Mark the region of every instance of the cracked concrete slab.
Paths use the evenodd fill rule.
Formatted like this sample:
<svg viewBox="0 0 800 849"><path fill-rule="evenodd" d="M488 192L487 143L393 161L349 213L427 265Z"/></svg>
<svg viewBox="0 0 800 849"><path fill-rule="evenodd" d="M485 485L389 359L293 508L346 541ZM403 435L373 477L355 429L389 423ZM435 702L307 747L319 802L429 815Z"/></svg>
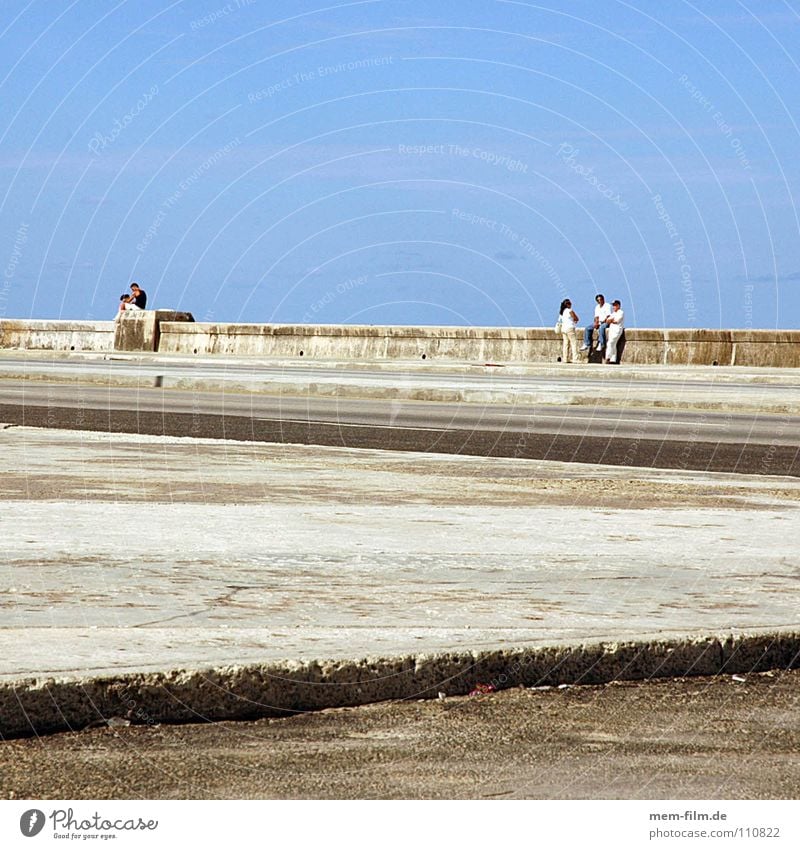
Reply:
<svg viewBox="0 0 800 849"><path fill-rule="evenodd" d="M510 681L575 680L576 676L676 674L794 662L800 643L798 532L800 528L800 483L795 479L595 466L546 462L32 429L4 429L0 494L4 557L0 566L0 733L87 723L101 710L121 710L119 692L162 720L304 709L467 687L477 675Z"/></svg>

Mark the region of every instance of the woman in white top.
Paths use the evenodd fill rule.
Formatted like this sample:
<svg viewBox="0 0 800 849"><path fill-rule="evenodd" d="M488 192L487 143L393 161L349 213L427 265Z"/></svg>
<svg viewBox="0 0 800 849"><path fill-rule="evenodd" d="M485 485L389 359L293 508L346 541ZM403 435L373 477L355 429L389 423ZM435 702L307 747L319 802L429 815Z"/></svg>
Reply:
<svg viewBox="0 0 800 849"><path fill-rule="evenodd" d="M562 362L570 362L575 363L579 362L578 356L578 340L576 327L579 321L578 315L573 311L570 299L566 299L561 302L560 311L562 342ZM568 352L571 348L571 358L568 360Z"/></svg>

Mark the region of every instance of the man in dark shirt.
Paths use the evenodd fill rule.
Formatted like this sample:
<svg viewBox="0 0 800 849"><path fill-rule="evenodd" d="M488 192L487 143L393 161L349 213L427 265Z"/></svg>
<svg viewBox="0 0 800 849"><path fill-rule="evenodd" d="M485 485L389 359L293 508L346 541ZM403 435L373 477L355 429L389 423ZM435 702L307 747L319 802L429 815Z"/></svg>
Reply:
<svg viewBox="0 0 800 849"><path fill-rule="evenodd" d="M122 295L119 300L119 311L116 318L119 318L120 314L128 310L143 310L147 304L147 292L139 288L139 283L131 283L131 291L130 295Z"/></svg>
<svg viewBox="0 0 800 849"><path fill-rule="evenodd" d="M126 309L135 309L144 310L146 306L147 296L145 291L140 288L136 282L130 284L131 293Z"/></svg>
<svg viewBox="0 0 800 849"><path fill-rule="evenodd" d="M115 317L115 321L119 319L125 311L137 311L144 310L146 306L147 298L145 291L141 289L137 283L130 283L131 295L121 295L119 309Z"/></svg>

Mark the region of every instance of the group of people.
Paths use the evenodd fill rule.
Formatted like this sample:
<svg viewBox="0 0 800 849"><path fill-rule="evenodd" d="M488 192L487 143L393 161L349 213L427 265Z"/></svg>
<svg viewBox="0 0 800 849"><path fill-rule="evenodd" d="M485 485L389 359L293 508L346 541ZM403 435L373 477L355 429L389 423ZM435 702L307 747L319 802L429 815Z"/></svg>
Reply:
<svg viewBox="0 0 800 849"><path fill-rule="evenodd" d="M609 305L602 294L597 294L593 322L584 328L583 344L578 349L578 332L579 316L574 312L570 299L565 299L561 302L558 321L562 338L562 362L579 362L579 352L588 351L592 348L594 331L597 330L596 350L604 353L603 363L618 364L618 344L624 329L624 315L620 300L615 300Z"/></svg>
<svg viewBox="0 0 800 849"><path fill-rule="evenodd" d="M146 307L147 297L146 292L139 287L138 283L134 282L130 284L131 294L124 294L120 296L120 300L119 307L116 318L118 318L126 311L133 311L144 310Z"/></svg>
<svg viewBox="0 0 800 849"><path fill-rule="evenodd" d="M584 328L583 344L578 349L578 331L579 317L572 308L571 300L567 298L561 302L557 327L560 331L562 338L562 362L579 362L579 352L591 350L594 331L598 331L596 347L598 352L605 351L603 362L613 364L618 362L618 344L624 329L624 314L619 300L615 300L609 305L602 294L597 294L593 322ZM146 309L147 295L137 282L130 283L131 293L121 295L117 319L126 311L137 311Z"/></svg>

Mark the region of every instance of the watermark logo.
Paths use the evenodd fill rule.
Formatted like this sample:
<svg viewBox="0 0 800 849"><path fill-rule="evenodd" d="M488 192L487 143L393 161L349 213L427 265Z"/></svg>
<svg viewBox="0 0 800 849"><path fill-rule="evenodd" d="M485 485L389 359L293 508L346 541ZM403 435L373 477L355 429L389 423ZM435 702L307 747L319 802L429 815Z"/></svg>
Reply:
<svg viewBox="0 0 800 849"><path fill-rule="evenodd" d="M610 201L622 211L626 211L630 208L627 203L623 201L619 193L600 180L594 173L594 166L588 167L576 161L580 150L567 142L560 144L556 154L566 166L592 186L604 197Z"/></svg>
<svg viewBox="0 0 800 849"><path fill-rule="evenodd" d="M305 71L299 71L258 91L250 92L247 96L248 102L252 104L272 97L276 94L304 84L317 81L323 78L346 72L351 72L394 64L394 56L379 56L361 59L335 65L319 66L315 69L309 69Z"/></svg>
<svg viewBox="0 0 800 849"><path fill-rule="evenodd" d="M45 814L39 809L29 809L23 813L20 819L20 829L22 834L28 837L33 837L39 834L42 830L45 824L46 820Z"/></svg>
<svg viewBox="0 0 800 849"><path fill-rule="evenodd" d="M561 293L561 297L566 297L566 289L557 271L549 260L541 252L535 244L529 240L526 236L515 231L505 223L466 211L454 207L451 214L459 220L467 222L472 225L483 227L501 235L520 247L528 255L534 259L550 278L556 290Z"/></svg>
<svg viewBox="0 0 800 849"><path fill-rule="evenodd" d="M720 132L728 141L742 167L747 171L753 170L740 138L734 134L734 126L727 122L722 112L716 108L712 101L689 78L687 74L683 74L677 79L690 95L707 113L712 114L712 117Z"/></svg>
<svg viewBox="0 0 800 849"><path fill-rule="evenodd" d="M399 155L420 157L438 155L464 158L469 157L477 159L496 167L501 167L513 173L528 173L528 165L522 161L478 147L471 148L451 143L437 143L435 144L398 144L398 151Z"/></svg>
<svg viewBox="0 0 800 849"><path fill-rule="evenodd" d="M692 267L687 258L685 244L671 216L667 210L660 194L654 194L651 199L655 207L658 217L663 223L667 233L671 240L675 260L679 267L681 288L683 293L684 299L683 305L690 323L695 323L697 316L696 302L692 279Z"/></svg>
<svg viewBox="0 0 800 849"><path fill-rule="evenodd" d="M190 30L196 31L215 23L240 9L253 5L256 0L234 0L200 18L193 20L190 24Z"/></svg>
<svg viewBox="0 0 800 849"><path fill-rule="evenodd" d="M221 160L242 143L238 135L236 138L210 156L188 176L179 182L178 187L174 192L163 200L157 213L141 241L136 244L137 250L141 253L145 252L153 239L158 233L170 210L175 207L188 190L208 171Z"/></svg>
<svg viewBox="0 0 800 849"><path fill-rule="evenodd" d="M96 132L88 144L88 148L92 153L97 154L113 144L122 132L134 121L136 117L144 111L150 103L159 93L158 85L153 85L148 91L144 92L133 107L120 119L115 119L113 127L106 133Z"/></svg>
<svg viewBox="0 0 800 849"><path fill-rule="evenodd" d="M27 241L29 225L22 221L16 233L13 250L6 267L0 287L0 319L5 317L7 309L9 295L11 286L11 282L15 275L19 262L23 255L22 249Z"/></svg>
<svg viewBox="0 0 800 849"><path fill-rule="evenodd" d="M310 309L306 311L301 320L304 323L310 323L316 318L316 314L322 311L328 306L334 302L338 297L367 284L369 279L369 275L363 275L356 278L351 278L338 284L334 289L327 290L323 296L310 305Z"/></svg>
<svg viewBox="0 0 800 849"><path fill-rule="evenodd" d="M747 284L744 288L744 312L745 318L744 327L751 330L753 326L753 292L755 287L751 284Z"/></svg>

